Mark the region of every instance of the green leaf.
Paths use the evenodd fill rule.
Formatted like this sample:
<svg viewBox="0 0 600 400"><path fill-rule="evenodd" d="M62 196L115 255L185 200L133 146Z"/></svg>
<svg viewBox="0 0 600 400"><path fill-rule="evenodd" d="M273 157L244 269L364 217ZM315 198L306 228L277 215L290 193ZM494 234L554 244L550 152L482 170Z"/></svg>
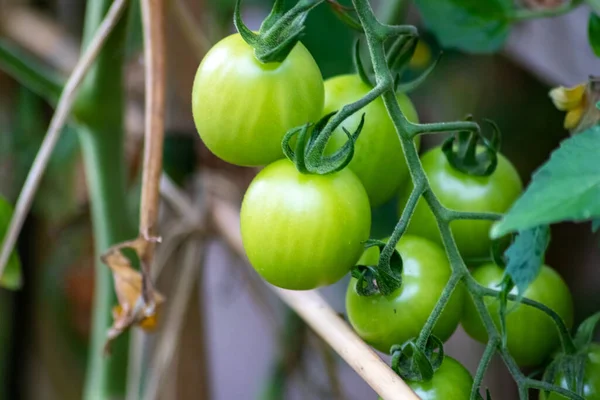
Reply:
<svg viewBox="0 0 600 400"><path fill-rule="evenodd" d="M505 277L508 276L517 288L519 297L522 297L529 284L534 281L538 274L544 261L544 255L550 239L550 232L548 226L545 225L519 232L511 246L506 250L505 255L507 262L505 273ZM507 290L511 291L510 285L507 285Z"/></svg>
<svg viewBox="0 0 600 400"><path fill-rule="evenodd" d="M600 229L600 218L597 218L592 221L592 232L595 233L599 231Z"/></svg>
<svg viewBox="0 0 600 400"><path fill-rule="evenodd" d="M19 289L22 285L21 268L20 261L16 252L14 250L10 257L7 265L3 273L0 277L0 287L13 290ZM2 243L13 213L13 209L9 202L0 195L0 246Z"/></svg>
<svg viewBox="0 0 600 400"><path fill-rule="evenodd" d="M515 203L502 220L493 227L491 237L498 238L509 232L526 229L541 225L564 221L579 221L588 220L600 217L600 162L598 162L598 152L600 148L600 126L597 125L562 142L560 147L552 153L550 160L534 173L532 181L526 191Z"/></svg>
<svg viewBox="0 0 600 400"><path fill-rule="evenodd" d="M593 339L595 330L600 322L600 312L599 312L589 317L580 324L578 328L574 340L576 348L582 348L590 343Z"/></svg>
<svg viewBox="0 0 600 400"><path fill-rule="evenodd" d="M22 84L42 97L52 105L56 104L62 91L63 81L53 72L46 68L14 46L3 40L0 40L0 69L4 71Z"/></svg>
<svg viewBox="0 0 600 400"><path fill-rule="evenodd" d="M416 4L427 26L435 35L443 47L450 48L457 48L464 51L474 53L488 53L497 51L501 48L508 36L511 25L509 15L512 8L512 0L446 0L442 1L436 0L416 0Z"/></svg>
<svg viewBox="0 0 600 400"><path fill-rule="evenodd" d="M596 14L592 12L590 14L588 26L588 39L593 51L597 57L600 57L600 17Z"/></svg>

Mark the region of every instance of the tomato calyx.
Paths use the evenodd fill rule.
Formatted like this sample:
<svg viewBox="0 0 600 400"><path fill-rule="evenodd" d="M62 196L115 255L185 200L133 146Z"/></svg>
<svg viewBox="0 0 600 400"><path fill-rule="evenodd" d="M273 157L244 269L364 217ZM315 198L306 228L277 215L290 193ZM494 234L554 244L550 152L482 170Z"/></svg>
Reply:
<svg viewBox="0 0 600 400"><path fill-rule="evenodd" d="M546 369L543 376L544 381L553 384L560 374L566 378L568 389L579 395L584 396L585 374L586 365L588 360L587 355L591 348L594 334L597 329L600 322L600 311L589 317L580 324L578 328L573 341L576 349L573 354L559 353L551 362Z"/></svg>
<svg viewBox="0 0 600 400"><path fill-rule="evenodd" d="M391 358L391 368L401 377L406 380L415 381L426 381L431 380L436 370L441 366L444 359L444 355L443 342L434 335L430 335L424 348L418 346L415 340L411 340L401 345L393 345L390 351Z"/></svg>
<svg viewBox="0 0 600 400"><path fill-rule="evenodd" d="M492 128L492 135L491 139L486 138L479 130L467 131L461 131L447 139L442 146L442 150L451 166L455 169L468 175L477 176L490 176L496 169L498 162L498 153L500 146L500 139L501 135L498 127L492 120L485 120ZM469 116L465 119L471 121L473 117Z"/></svg>
<svg viewBox="0 0 600 400"><path fill-rule="evenodd" d="M346 167L350 162L354 154L354 146L363 128L366 114L362 114L361 121L355 131L351 133L342 126L342 129L348 137L346 143L333 154L326 156L324 154L325 149L333 129L327 130L325 128L331 118L337 112L332 112L325 116L315 124L308 123L300 127L294 128L287 132L282 140L282 149L287 158L295 164L299 172L306 174L314 174L325 175L339 171ZM292 150L291 141L295 137L297 138L295 148Z"/></svg>
<svg viewBox="0 0 600 400"><path fill-rule="evenodd" d="M305 28L304 24L310 10L321 3L326 0L301 0L292 8L284 13L284 0L276 0L269 15L265 18L257 34L247 27L242 20L240 6L242 0L236 0L234 12L234 25L246 43L254 48L254 52L257 59L262 63L283 62L299 40Z"/></svg>
<svg viewBox="0 0 600 400"><path fill-rule="evenodd" d="M377 266L369 265L358 265L353 268L351 272L352 276L357 280L355 288L358 295L363 296L370 296L380 294L385 296L390 294L402 286L402 278L403 262L400 254L395 248L393 254L386 263L384 257L380 257ZM365 244L365 249L373 247L378 247L381 255L386 243L380 240L369 239Z"/></svg>

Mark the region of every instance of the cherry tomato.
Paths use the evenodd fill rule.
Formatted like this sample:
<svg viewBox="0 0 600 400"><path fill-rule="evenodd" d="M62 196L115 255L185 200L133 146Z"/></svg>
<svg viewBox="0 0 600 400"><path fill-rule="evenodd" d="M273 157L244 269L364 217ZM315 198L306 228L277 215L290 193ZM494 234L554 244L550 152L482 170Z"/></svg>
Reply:
<svg viewBox="0 0 600 400"><path fill-rule="evenodd" d="M370 232L370 208L367 195L359 179L348 169L328 175L301 174L289 160L283 159L269 165L256 176L246 192L241 208L241 229L244 247L251 264L261 276L271 284L288 289L305 290L336 282L348 272L359 258Z"/></svg>
<svg viewBox="0 0 600 400"><path fill-rule="evenodd" d="M406 381L409 387L423 400L448 400L452 399L461 400L465 400L469 399L473 383L473 379L469 371L457 361L446 355L439 369L434 374L432 379L428 381Z"/></svg>
<svg viewBox="0 0 600 400"><path fill-rule="evenodd" d="M600 344L594 343L589 345L586 362L583 383L583 392L582 394L586 400L600 400ZM542 400L563 400L567 398L559 394L553 392L548 395L541 393L540 398ZM565 375L559 375L556 380L555 384L567 389L569 388Z"/></svg>
<svg viewBox="0 0 600 400"><path fill-rule="evenodd" d="M356 279L351 279L346 295L346 308L349 320L356 332L368 343L380 351L387 353L393 344L403 344L409 339L417 337L436 304L451 274L451 270L444 251L437 245L429 240L414 236L406 235L401 238L396 247L403 258L402 286L390 295L359 296L355 289ZM464 288L459 285L433 329L433 333L444 341L451 336L460 321L463 304ZM379 248L373 247L366 250L358 263L364 265L376 265L379 257Z"/></svg>
<svg viewBox="0 0 600 400"><path fill-rule="evenodd" d="M515 306L514 302L509 301L507 307L510 312L506 315L507 344L510 352L520 366L534 366L543 363L560 344L560 339L555 325L551 318L541 311L532 307L522 304ZM552 309L562 317L567 326L571 327L573 320L573 303L569 289L558 273L544 264L538 276L525 291L524 297L537 301ZM468 298L465 302L462 324L466 332L475 339L483 343L487 342L487 333L472 300ZM504 272L502 268L494 264L486 264L474 270L472 277L485 287L497 289ZM485 299L486 306L494 318L496 326L500 327L499 320L499 301L495 298L489 297ZM517 289L513 288L511 294L517 294Z"/></svg>
<svg viewBox="0 0 600 400"><path fill-rule="evenodd" d="M365 124L356 143L354 155L349 167L361 180L369 196L370 202L373 207L383 204L397 194L402 184L406 182L409 176L407 165L396 130L387 112L381 97L380 97L346 119L334 132L328 144L328 150L332 151L341 147L349 139L342 129L343 126L350 132L354 132L359 124L363 113L365 113ZM324 115L340 109L345 105L356 101L365 96L372 88L363 82L358 75L343 75L328 79L325 83L325 96ZM415 109L409 98L404 93L398 93L397 98L404 114L411 122L418 122L418 117Z"/></svg>
<svg viewBox="0 0 600 400"><path fill-rule="evenodd" d="M197 130L207 147L217 156L230 163L246 166L264 165L284 157L281 145L282 138L289 129L318 120L323 106L324 94L323 80L319 68L308 50L299 42L283 62L263 64L256 59L252 48L237 33L220 41L206 54L196 73L192 95L192 109Z"/></svg>
<svg viewBox="0 0 600 400"><path fill-rule="evenodd" d="M470 176L455 169L450 165L440 147L436 147L422 156L421 160L433 192L444 206L454 210L478 212L496 212L501 213L507 211L522 191L522 184L517 172L511 163L502 155L498 154L498 165L495 171L489 176ZM479 258L489 255L491 242L489 235L492 221L461 220L451 222L452 232L462 256L466 258ZM425 200L421 198L411 219L407 232L433 240L441 244L441 239L436 221ZM402 212L412 189L412 185L408 185L399 204L399 213Z"/></svg>

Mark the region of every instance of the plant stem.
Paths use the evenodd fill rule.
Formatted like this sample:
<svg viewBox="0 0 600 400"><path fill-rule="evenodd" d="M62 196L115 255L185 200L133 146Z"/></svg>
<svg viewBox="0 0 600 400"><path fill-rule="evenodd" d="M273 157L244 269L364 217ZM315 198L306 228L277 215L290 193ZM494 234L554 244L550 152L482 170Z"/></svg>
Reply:
<svg viewBox="0 0 600 400"><path fill-rule="evenodd" d="M501 336L483 299L484 296L499 296L499 292L490 292L477 283L470 274L460 254L450 228L450 221L457 219L482 219L495 220L499 215L492 213L467 213L450 210L442 205L432 190L419 158L417 149L413 140L416 135L429 132L442 132L456 130L480 131L479 125L469 121L461 121L448 123L414 124L407 120L400 108L394 92L393 78L385 57L384 42L391 34L412 34L411 27L382 25L376 18L368 0L352 0L366 36L377 85L386 88L382 95L385 106L398 134L414 186L420 189L411 194L412 201L408 202L393 235L385 249L394 248L415 208L421 193L436 219L442 240L452 271L451 277L438 302L418 338L418 345L422 347L426 344L433 326L449 300L455 287L463 279L487 331L490 344L480 367L480 383L486 366L497 348L518 385L521 399L528 399L528 388L536 388L543 387L549 390L564 393L568 392L571 399L580 399L580 396L548 384L527 378L524 376L503 342ZM554 318L566 348L572 347L572 341L562 320ZM538 306L536 302L531 302L533 306Z"/></svg>
<svg viewBox="0 0 600 400"><path fill-rule="evenodd" d="M95 64L83 84L76 108L76 116L85 124L80 136L90 196L96 255L101 254L112 245L129 238L134 234L126 206L125 165L123 151L123 113L124 107L122 70L125 39L125 19L122 19L107 41ZM104 357L103 352L107 329L111 324L111 309L116 300L113 290L111 272L96 258L96 272L92 331L84 398L91 400L124 397L126 388L127 354L128 337L123 337L114 344L112 357ZM111 4L112 0L94 0L87 3L83 43L83 49L87 47Z"/></svg>
<svg viewBox="0 0 600 400"><path fill-rule="evenodd" d="M476 372L470 398L472 400L477 400L480 393L480 390L483 379L494 354L496 353L498 345L501 343L496 340L490 340L487 344L485 350L483 354Z"/></svg>
<svg viewBox="0 0 600 400"><path fill-rule="evenodd" d="M568 328L561 317L555 311L541 303L524 297L519 300L518 296L513 294L508 294L507 299L513 301L519 301L524 304L538 309L542 311L552 318L557 328L561 341L564 353L571 354L575 353L576 349ZM500 293L499 291L481 286L477 291L479 295L485 296L498 297Z"/></svg>
<svg viewBox="0 0 600 400"><path fill-rule="evenodd" d="M463 278L464 274L453 272L447 284L444 288L437 303L421 331L417 340L417 346L424 350L427 344L428 340L437 321L451 298L454 291Z"/></svg>

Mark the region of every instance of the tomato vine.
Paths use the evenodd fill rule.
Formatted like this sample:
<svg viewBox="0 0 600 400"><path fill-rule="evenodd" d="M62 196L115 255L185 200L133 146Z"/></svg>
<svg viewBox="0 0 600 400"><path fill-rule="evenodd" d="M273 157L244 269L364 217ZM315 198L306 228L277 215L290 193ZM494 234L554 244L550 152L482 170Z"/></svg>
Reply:
<svg viewBox="0 0 600 400"><path fill-rule="evenodd" d="M435 217L452 270L452 274L436 306L428 319L417 340L417 347L424 352L434 326L459 283L464 282L482 319L489 338L487 347L478 369L470 399L478 399L481 382L493 353L498 352L516 381L521 399L527 399L529 388L555 392L571 399L582 399L582 397L566 389L541 381L530 378L523 374L503 341L501 333L495 325L491 315L484 303L484 297L489 296L499 297L501 292L485 288L472 277L459 251L450 229L450 222L457 220L469 219L498 221L502 215L491 213L476 213L450 210L443 206L431 189L417 152L413 139L419 134L453 131L464 131L480 133L479 125L470 121L464 121L421 124L411 123L403 114L396 99L394 91L394 77L388 65L383 43L391 36L407 34L416 35L416 28L409 26L396 26L386 25L377 20L368 0L353 0L353 4L365 34L374 71L377 88L383 91L381 95L388 113L394 124L406 158L414 188L391 237L381 253L379 265L388 265L397 243L406 229L420 196L424 198ZM548 308L534 301L523 299L523 303L537 308L547 313L557 325L564 351L568 353L573 351L574 346L568 330L561 318Z"/></svg>

